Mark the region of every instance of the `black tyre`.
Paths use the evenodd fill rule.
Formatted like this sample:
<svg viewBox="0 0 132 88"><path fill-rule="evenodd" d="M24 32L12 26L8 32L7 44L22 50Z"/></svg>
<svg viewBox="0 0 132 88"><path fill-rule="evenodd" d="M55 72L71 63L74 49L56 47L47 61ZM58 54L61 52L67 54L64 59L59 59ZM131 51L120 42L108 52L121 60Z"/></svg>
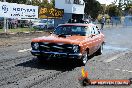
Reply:
<svg viewBox="0 0 132 88"><path fill-rule="evenodd" d="M37 56L39 63L46 63L47 61L47 59L48 57L41 56Z"/></svg>
<svg viewBox="0 0 132 88"><path fill-rule="evenodd" d="M81 59L80 60L81 65L85 65L87 63L88 59L88 52L86 51L85 50L84 54L83 54Z"/></svg>
<svg viewBox="0 0 132 88"><path fill-rule="evenodd" d="M98 49L96 53L97 55L101 55L103 51L103 44L102 44L99 49Z"/></svg>

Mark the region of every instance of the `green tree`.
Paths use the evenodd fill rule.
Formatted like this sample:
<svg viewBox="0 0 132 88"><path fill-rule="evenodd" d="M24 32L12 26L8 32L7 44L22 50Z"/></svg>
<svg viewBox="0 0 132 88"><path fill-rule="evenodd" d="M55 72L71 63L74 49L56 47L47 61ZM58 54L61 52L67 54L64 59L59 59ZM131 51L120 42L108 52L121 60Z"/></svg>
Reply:
<svg viewBox="0 0 132 88"><path fill-rule="evenodd" d="M110 4L108 9L107 10L110 17L115 16L121 16L121 12L119 8L115 5L114 4Z"/></svg>
<svg viewBox="0 0 132 88"><path fill-rule="evenodd" d="M106 14L108 14L110 6L111 5L107 5L105 11Z"/></svg>
<svg viewBox="0 0 132 88"><path fill-rule="evenodd" d="M31 0L31 5L39 6L41 2L40 0Z"/></svg>
<svg viewBox="0 0 132 88"><path fill-rule="evenodd" d="M55 7L55 0L51 0L50 4L51 4L52 7Z"/></svg>
<svg viewBox="0 0 132 88"><path fill-rule="evenodd" d="M99 13L101 14L105 14L106 6L105 4L101 4L100 11Z"/></svg>
<svg viewBox="0 0 132 88"><path fill-rule="evenodd" d="M32 5L38 6L47 7L51 8L52 6L53 5L49 3L48 0L33 0L31 1Z"/></svg>
<svg viewBox="0 0 132 88"><path fill-rule="evenodd" d="M49 4L47 0L42 0L42 1L39 6L48 7Z"/></svg>
<svg viewBox="0 0 132 88"><path fill-rule="evenodd" d="M25 4L29 1L27 0L6 0L6 2L12 3Z"/></svg>
<svg viewBox="0 0 132 88"><path fill-rule="evenodd" d="M86 15L90 15L93 19L96 19L97 18L99 14L101 9L102 9L101 5L98 1L94 0L84 0L85 4L85 10L84 10Z"/></svg>
<svg viewBox="0 0 132 88"><path fill-rule="evenodd" d="M25 4L38 6L49 7L55 7L55 0L52 0L50 4L48 1L49 0L6 0L6 2L12 3ZM0 1L4 1L2 0L0 0Z"/></svg>
<svg viewBox="0 0 132 88"><path fill-rule="evenodd" d="M128 4L127 7L125 7L124 11L126 15L128 14L132 15L132 4Z"/></svg>

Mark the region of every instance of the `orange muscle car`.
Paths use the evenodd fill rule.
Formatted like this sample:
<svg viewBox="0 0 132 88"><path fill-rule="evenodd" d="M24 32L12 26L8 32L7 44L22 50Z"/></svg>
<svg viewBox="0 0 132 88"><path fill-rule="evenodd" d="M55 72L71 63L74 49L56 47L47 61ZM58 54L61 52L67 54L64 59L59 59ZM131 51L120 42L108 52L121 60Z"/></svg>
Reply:
<svg viewBox="0 0 132 88"><path fill-rule="evenodd" d="M66 24L62 24L57 27L51 35L47 37L45 36L37 38L34 38L31 43L32 50L31 51L32 55L37 56L39 60L44 60L54 58L70 58L78 60L81 64L85 65L87 61L89 58L89 56L95 53L97 54L101 54L102 52L104 40L104 36L101 32L96 25L92 24L73 23L70 24L68 23Z"/></svg>

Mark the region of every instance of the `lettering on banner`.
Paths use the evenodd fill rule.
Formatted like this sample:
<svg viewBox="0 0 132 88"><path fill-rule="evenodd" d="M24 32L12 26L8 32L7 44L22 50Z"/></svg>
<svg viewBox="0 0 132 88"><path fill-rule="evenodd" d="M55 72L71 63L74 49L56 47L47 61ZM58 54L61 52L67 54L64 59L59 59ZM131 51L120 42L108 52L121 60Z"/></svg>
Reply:
<svg viewBox="0 0 132 88"><path fill-rule="evenodd" d="M0 2L0 12L1 14L2 12L1 17L14 18L38 18L38 6L27 5L14 3L2 2Z"/></svg>
<svg viewBox="0 0 132 88"><path fill-rule="evenodd" d="M21 17L19 16L24 16L29 18L30 17L35 17L34 13L35 15L35 9L31 9L19 8L13 8L14 13L10 15L14 17L14 16L17 17L15 16ZM33 15L30 14L31 12L32 14Z"/></svg>
<svg viewBox="0 0 132 88"><path fill-rule="evenodd" d="M40 7L39 10L39 18L59 18L63 17L64 11L63 9L51 8Z"/></svg>
<svg viewBox="0 0 132 88"><path fill-rule="evenodd" d="M8 9L7 5L4 5L3 4L2 9L4 12L5 13L7 13Z"/></svg>

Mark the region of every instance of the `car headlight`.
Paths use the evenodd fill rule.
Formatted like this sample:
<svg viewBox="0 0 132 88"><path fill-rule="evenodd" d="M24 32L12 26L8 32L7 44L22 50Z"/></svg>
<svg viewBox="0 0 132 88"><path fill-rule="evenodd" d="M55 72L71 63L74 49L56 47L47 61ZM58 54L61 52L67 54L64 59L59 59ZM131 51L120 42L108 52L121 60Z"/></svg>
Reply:
<svg viewBox="0 0 132 88"><path fill-rule="evenodd" d="M39 48L39 44L37 43L32 43L32 48L37 50Z"/></svg>
<svg viewBox="0 0 132 88"><path fill-rule="evenodd" d="M79 51L79 46L78 45L74 45L73 48L74 53L80 52Z"/></svg>

